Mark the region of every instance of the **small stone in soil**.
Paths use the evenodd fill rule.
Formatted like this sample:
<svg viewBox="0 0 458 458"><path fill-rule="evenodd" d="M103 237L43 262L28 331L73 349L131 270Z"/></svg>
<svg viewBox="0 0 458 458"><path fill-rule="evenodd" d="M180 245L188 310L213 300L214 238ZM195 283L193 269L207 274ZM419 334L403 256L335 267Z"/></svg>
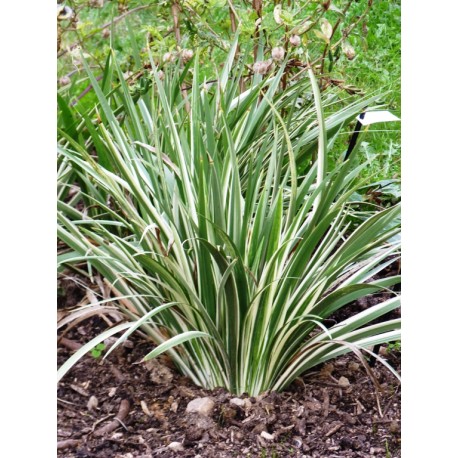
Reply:
<svg viewBox="0 0 458 458"><path fill-rule="evenodd" d="M184 449L183 445L179 442L173 442L168 445L168 448L173 451L184 451Z"/></svg>
<svg viewBox="0 0 458 458"><path fill-rule="evenodd" d="M175 413L177 412L178 407L178 403L177 401L173 401L170 407L170 410Z"/></svg>
<svg viewBox="0 0 458 458"><path fill-rule="evenodd" d="M197 398L189 402L186 409L186 412L193 413L197 413L201 415L207 416L211 416L215 403L211 398L207 397Z"/></svg>
<svg viewBox="0 0 458 458"><path fill-rule="evenodd" d="M151 417L152 415L145 401L143 400L141 400L140 404L143 411L148 417Z"/></svg>
<svg viewBox="0 0 458 458"><path fill-rule="evenodd" d="M87 409L90 411L97 408L98 404L98 400L97 397L93 396L91 396L87 404Z"/></svg>
<svg viewBox="0 0 458 458"><path fill-rule="evenodd" d="M234 398L230 400L230 403L242 408L245 406L245 400L243 399L238 398Z"/></svg>
<svg viewBox="0 0 458 458"><path fill-rule="evenodd" d="M269 432L263 431L261 433L261 437L262 437L267 440L272 440L276 437L274 435L267 433Z"/></svg>
<svg viewBox="0 0 458 458"><path fill-rule="evenodd" d="M299 449L301 448L303 443L301 438L299 437L294 437L292 440L292 442L293 446Z"/></svg>
<svg viewBox="0 0 458 458"><path fill-rule="evenodd" d="M338 385L344 388L350 386L350 383L347 377L342 376L339 378Z"/></svg>

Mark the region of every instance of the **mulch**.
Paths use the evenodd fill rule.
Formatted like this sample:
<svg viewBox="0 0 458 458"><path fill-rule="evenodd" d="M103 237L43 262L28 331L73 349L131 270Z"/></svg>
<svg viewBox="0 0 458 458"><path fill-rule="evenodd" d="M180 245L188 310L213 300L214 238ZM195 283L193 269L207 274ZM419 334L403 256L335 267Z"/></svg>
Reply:
<svg viewBox="0 0 458 458"><path fill-rule="evenodd" d="M400 458L400 407L400 382L378 361L372 371L381 387L376 388L360 361L352 354L345 355L298 378L284 393L268 392L256 397L232 395L223 389L206 390L196 386L176 371L165 356L142 364L142 357L151 351L152 344L139 335L134 335L105 360L88 355L81 359L57 386L58 417L57 456L70 458L197 457L271 457L342 458L359 457ZM59 366L80 346L105 329L108 324L100 317L94 316L69 329L59 333L57 356ZM212 407L207 416L186 411L189 403L198 398L210 398ZM400 353L382 348L383 357L400 373L401 369ZM62 315L71 303L61 299L59 311ZM80 294L76 288L71 294Z"/></svg>

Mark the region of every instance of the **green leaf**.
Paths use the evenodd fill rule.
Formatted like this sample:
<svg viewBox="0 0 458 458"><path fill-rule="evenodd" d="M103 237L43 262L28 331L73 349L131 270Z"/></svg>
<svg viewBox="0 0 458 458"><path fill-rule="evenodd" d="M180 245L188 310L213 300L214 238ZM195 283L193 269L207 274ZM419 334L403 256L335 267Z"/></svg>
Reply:
<svg viewBox="0 0 458 458"><path fill-rule="evenodd" d="M167 351L181 344L190 340L199 338L208 337L212 337L208 334L203 332L195 331L191 331L178 335L164 342L152 351L145 356L143 360L146 361L150 359L154 358Z"/></svg>

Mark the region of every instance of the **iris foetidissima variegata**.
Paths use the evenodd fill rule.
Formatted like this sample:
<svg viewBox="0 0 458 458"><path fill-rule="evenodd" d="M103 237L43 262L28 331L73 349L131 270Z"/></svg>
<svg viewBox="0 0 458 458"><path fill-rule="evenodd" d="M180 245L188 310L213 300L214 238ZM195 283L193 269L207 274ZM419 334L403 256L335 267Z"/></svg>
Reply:
<svg viewBox="0 0 458 458"><path fill-rule="evenodd" d="M102 86L86 65L98 102L89 114L80 117L79 136L60 130L58 236L69 249L59 259L62 266L79 265L84 261L90 275L98 271L112 291L111 303L128 321L110 329L75 354L58 370L61 378L82 355L110 335L124 331L114 348L138 328L156 343L146 360L166 351L181 372L206 389L222 386L233 392L255 395L266 390L281 390L313 366L350 351L360 353L381 342L400 340L400 320L376 320L399 306L397 295L326 329L323 321L345 306L366 295L388 290L400 280L398 276L377 279L377 274L399 258L399 205L354 216L354 196L364 164L357 163L356 148L347 160L328 163L329 152L339 134L363 108L375 102L370 97L333 110L335 95L321 96L313 73L282 90L280 83L285 64L280 65L268 75L254 75L251 86L240 94L244 65L234 63L235 43L216 82L203 84L199 79L199 55L195 55L185 68L168 65L160 79L153 61L151 89L135 99L114 58L110 60L104 76L113 82ZM311 95L309 102L297 103L307 92ZM182 81L188 81L188 90L182 91ZM91 116L100 120L93 124Z"/></svg>

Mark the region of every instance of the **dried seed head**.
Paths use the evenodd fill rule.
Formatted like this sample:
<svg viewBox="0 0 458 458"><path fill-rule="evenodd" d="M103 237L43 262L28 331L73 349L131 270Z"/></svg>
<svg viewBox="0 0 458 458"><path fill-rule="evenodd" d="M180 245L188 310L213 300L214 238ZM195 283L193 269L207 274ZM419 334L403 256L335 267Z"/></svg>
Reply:
<svg viewBox="0 0 458 458"><path fill-rule="evenodd" d="M182 58L184 62L187 62L191 60L194 54L192 50L188 49L183 49L181 53Z"/></svg>
<svg viewBox="0 0 458 458"><path fill-rule="evenodd" d="M74 15L73 11L70 7L61 5L57 5L57 20L60 21L69 19Z"/></svg>
<svg viewBox="0 0 458 458"><path fill-rule="evenodd" d="M65 86L71 83L71 79L67 76L62 76L58 81L58 85L61 86Z"/></svg>
<svg viewBox="0 0 458 458"><path fill-rule="evenodd" d="M157 74L158 74L158 76L159 80L163 81L165 78L165 73L161 70L159 70Z"/></svg>
<svg viewBox="0 0 458 458"><path fill-rule="evenodd" d="M323 34L328 40L331 39L331 38L333 34L333 28L331 24L327 19L323 18L321 20L321 30Z"/></svg>
<svg viewBox="0 0 458 458"><path fill-rule="evenodd" d="M266 61L259 61L253 64L253 71L255 74L259 74L263 75L267 74L270 69L272 65L272 60L270 59Z"/></svg>
<svg viewBox="0 0 458 458"><path fill-rule="evenodd" d="M276 61L278 62L283 60L285 56L285 49L282 47L276 47L272 49L272 58Z"/></svg>
<svg viewBox="0 0 458 458"><path fill-rule="evenodd" d="M301 42L301 40L299 36L297 35L292 35L289 40L290 44L295 47L299 46Z"/></svg>
<svg viewBox="0 0 458 458"><path fill-rule="evenodd" d="M324 9L324 10L328 10L331 4L331 0L326 0L324 1L323 1L322 5Z"/></svg>
<svg viewBox="0 0 458 458"><path fill-rule="evenodd" d="M174 55L170 52L168 52L163 55L163 62L166 63L172 62L174 59Z"/></svg>
<svg viewBox="0 0 458 458"><path fill-rule="evenodd" d="M283 24L283 21L281 17L281 4L279 4L275 6L273 13L274 19L276 23L280 25Z"/></svg>
<svg viewBox="0 0 458 458"><path fill-rule="evenodd" d="M108 28L104 28L106 29L103 29L102 33L102 37L105 39L109 38L111 34L110 30Z"/></svg>
<svg viewBox="0 0 458 458"><path fill-rule="evenodd" d="M344 42L342 46L342 50L345 55L349 60L353 60L355 58L356 54L354 49L348 42Z"/></svg>

